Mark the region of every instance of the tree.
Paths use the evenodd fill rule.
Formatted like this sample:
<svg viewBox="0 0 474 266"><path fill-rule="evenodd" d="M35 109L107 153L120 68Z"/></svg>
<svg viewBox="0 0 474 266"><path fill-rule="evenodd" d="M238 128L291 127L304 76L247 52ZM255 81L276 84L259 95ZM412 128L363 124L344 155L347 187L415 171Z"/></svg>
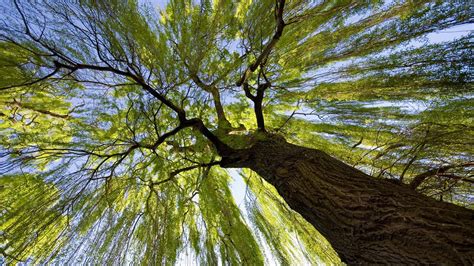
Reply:
<svg viewBox="0 0 474 266"><path fill-rule="evenodd" d="M340 263L335 251L345 263L427 263L472 264L474 260L474 213L472 209L474 114L472 92L473 34L442 43L421 42L426 34L472 22L473 8L469 1L240 1L171 1L157 13L149 5L132 1L21 1L3 2L0 32L0 120L1 170L0 191L2 208L0 249L7 262L83 261L118 263L134 262L174 264L186 251L204 264L262 264L269 251L283 263L295 263L298 251L307 262ZM224 168L238 168L247 185L246 209L239 208L231 193L229 173Z"/></svg>

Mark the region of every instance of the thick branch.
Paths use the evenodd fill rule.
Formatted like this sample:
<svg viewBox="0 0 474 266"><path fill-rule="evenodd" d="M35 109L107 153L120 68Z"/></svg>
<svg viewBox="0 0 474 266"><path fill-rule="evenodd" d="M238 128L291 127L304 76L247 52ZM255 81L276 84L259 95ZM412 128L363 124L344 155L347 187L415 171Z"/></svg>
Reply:
<svg viewBox="0 0 474 266"><path fill-rule="evenodd" d="M211 131L205 127L203 121L198 118L187 119L186 115L184 110L174 104L150 86L140 77L135 75L128 71L124 71L116 69L111 67L90 65L84 64L77 64L73 66L66 65L56 61L54 61L56 66L59 67L69 69L72 71L75 71L79 69L87 69L101 71L106 71L114 73L131 78L135 81L140 85L148 92L168 107L177 113L180 122L182 127L187 127L192 126L197 129L210 141L214 144L219 154L221 155L230 153L234 150L224 143L215 135Z"/></svg>
<svg viewBox="0 0 474 266"><path fill-rule="evenodd" d="M256 70L258 66L265 62L269 55L272 50L280 38L283 32L284 26L285 28L285 23L283 19L283 13L285 2L285 0L278 0L276 3L276 23L277 25L276 30L271 40L268 42L263 51L253 64L250 65L244 73L241 78L236 84L238 86L242 86L246 82L250 75L252 73Z"/></svg>
<svg viewBox="0 0 474 266"><path fill-rule="evenodd" d="M196 129L204 135L215 147L220 156L224 157L234 153L236 151L235 150L223 142L204 125L203 121L197 118L186 120L188 124L189 123Z"/></svg>
<svg viewBox="0 0 474 266"><path fill-rule="evenodd" d="M219 126L230 127L230 123L227 119L225 115L218 88L213 85L209 85L205 83L195 74L190 74L191 78L197 86L204 90L205 91L211 93L215 107L216 113L217 113L218 121Z"/></svg>
<svg viewBox="0 0 474 266"><path fill-rule="evenodd" d="M449 165L433 169L430 170L423 173L419 174L413 178L409 185L412 189L416 189L417 188L429 177L442 174L449 170L453 168L462 167L474 166L474 162L469 162L467 163L461 164Z"/></svg>
<svg viewBox="0 0 474 266"><path fill-rule="evenodd" d="M218 123L220 127L230 128L231 126L230 122L227 120L223 107L221 100L220 93L218 89L217 88L211 92L213 99L217 115L218 119Z"/></svg>
<svg viewBox="0 0 474 266"><path fill-rule="evenodd" d="M264 91L272 85L267 81L267 83L258 86L257 90L256 95L252 94L249 88L249 85L247 81L250 75L260 66L264 65L269 55L276 44L280 38L286 25L283 19L283 13L285 2L285 0L277 0L275 10L276 26L276 30L272 38L266 45L262 52L255 62L250 65L246 70L240 79L236 84L238 86L243 86L244 91L246 96L254 102L254 111L256 116L258 131L265 131L264 118L263 116L262 103L264 96Z"/></svg>
<svg viewBox="0 0 474 266"><path fill-rule="evenodd" d="M153 145L145 147L154 150L168 138L176 134L181 130L187 127L193 126L192 125L185 123L180 123L177 127L170 131L165 133L166 134L161 135L158 139Z"/></svg>
<svg viewBox="0 0 474 266"><path fill-rule="evenodd" d="M263 103L264 94L265 90L271 86L271 83L268 82L263 84L260 84L256 90L256 95L253 95L249 88L250 86L246 81L243 85L246 97L250 99L254 104L254 110L256 117L258 130L261 131L265 131L264 119L263 112L262 101Z"/></svg>
<svg viewBox="0 0 474 266"><path fill-rule="evenodd" d="M183 172L189 171L197 168L204 167L208 167L218 165L220 164L220 161L213 161L209 163L204 163L198 164L183 168L176 170L170 173L170 176L173 177Z"/></svg>
<svg viewBox="0 0 474 266"><path fill-rule="evenodd" d="M243 87L246 97L252 100L253 102L255 99L255 97L251 92L249 87L251 86L246 82L243 85Z"/></svg>
<svg viewBox="0 0 474 266"><path fill-rule="evenodd" d="M45 80L53 76L61 69L67 69L73 72L83 69L100 71L113 73L121 76L130 78L142 86L142 88L168 107L177 113L180 125L176 130L165 134L158 142L162 142L167 136L174 134L183 127L191 126L197 129L209 140L214 144L219 153L225 154L229 153L232 149L220 140L212 132L207 129L202 121L199 118L187 119L185 112L183 109L176 105L150 86L141 76L133 74L129 69L125 71L115 68L109 65L105 66L92 65L88 64L81 64L74 62L47 44L42 42L31 33L28 23L16 1L15 0L16 9L20 12L26 31L25 33L36 42L46 48L63 61L61 62L57 60L53 61L55 67L54 71L34 82L35 83ZM22 84L18 86L29 85L30 84Z"/></svg>
<svg viewBox="0 0 474 266"><path fill-rule="evenodd" d="M261 131L265 131L264 119L263 112L262 101L263 103L264 94L265 90L271 86L271 84L269 83L265 83L260 85L257 89L257 93L253 101L254 101L254 110L256 117L258 130Z"/></svg>

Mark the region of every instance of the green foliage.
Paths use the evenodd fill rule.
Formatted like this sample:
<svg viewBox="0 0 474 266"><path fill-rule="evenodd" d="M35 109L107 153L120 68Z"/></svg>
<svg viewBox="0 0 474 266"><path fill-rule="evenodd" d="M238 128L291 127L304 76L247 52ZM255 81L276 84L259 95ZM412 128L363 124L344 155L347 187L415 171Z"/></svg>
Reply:
<svg viewBox="0 0 474 266"><path fill-rule="evenodd" d="M61 248L61 240L67 224L67 218L58 207L58 202L60 199L60 192L54 185L44 182L41 176L26 175L4 175L0 180L0 196L2 199L1 205L2 212L0 229L2 233L1 238L2 248L7 256L11 255L13 260L19 260L32 256L40 258L54 258L59 248ZM18 257L13 254L8 253L9 250L17 250L22 254Z"/></svg>
<svg viewBox="0 0 474 266"><path fill-rule="evenodd" d="M281 18L285 23L281 36L277 35L279 1L204 1L171 0L163 9L157 10L139 1L14 1L1 3L0 48L0 247L3 262L79 264L175 264L187 261L207 265L261 265L274 260L283 265L318 264L341 264L340 260L325 239L299 215L290 210L274 189L254 173L241 170L247 188L244 206L237 204L231 193L232 178L219 164L219 147L209 134L233 148L245 149L264 134L257 129L255 100L261 92L266 131L281 135L291 142L320 149L379 178L387 178L409 185L429 173L414 189L438 199L472 207L474 116L472 86L473 34L440 43L422 42L427 34L473 21L470 1L384 1L380 0L288 1L284 6ZM189 124L197 118L202 124Z"/></svg>

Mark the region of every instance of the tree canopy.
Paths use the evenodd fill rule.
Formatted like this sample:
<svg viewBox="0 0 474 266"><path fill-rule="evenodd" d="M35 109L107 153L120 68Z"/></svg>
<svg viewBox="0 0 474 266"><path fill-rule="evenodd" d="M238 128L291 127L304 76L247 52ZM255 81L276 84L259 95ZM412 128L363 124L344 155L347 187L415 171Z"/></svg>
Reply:
<svg viewBox="0 0 474 266"><path fill-rule="evenodd" d="M172 264L190 258L204 264L261 264L273 257L282 264L315 263L342 263L328 242L298 214L292 211L271 185L246 168L238 172L246 185L244 204L235 201L231 187L233 183L231 173L218 165L227 148L239 149L247 147L264 134L278 135L295 144L320 149L373 176L402 184L436 199L472 208L474 159L473 34L467 33L457 39L436 43L426 41L427 34L474 22L472 1L385 1L381 0L287 1L282 0L240 1L198 1L170 0L162 10L138 1L2 1L0 27L0 250L6 262L91 262L124 263L131 262Z"/></svg>

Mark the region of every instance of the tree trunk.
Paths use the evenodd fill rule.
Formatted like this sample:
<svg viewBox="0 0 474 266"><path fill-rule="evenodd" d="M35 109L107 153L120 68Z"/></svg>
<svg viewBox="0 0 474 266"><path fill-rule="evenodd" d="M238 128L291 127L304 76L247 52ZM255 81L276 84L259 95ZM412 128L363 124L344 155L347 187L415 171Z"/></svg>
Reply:
<svg viewBox="0 0 474 266"><path fill-rule="evenodd" d="M404 185L400 185L389 181L376 179L318 150L298 146L272 138L256 142L250 149L241 152L238 159L226 160L225 156L222 167L243 167L250 168L274 186L289 206L301 215L327 238L343 261L349 264L372 263L474 265L474 211L455 205L438 201L420 194Z"/></svg>

